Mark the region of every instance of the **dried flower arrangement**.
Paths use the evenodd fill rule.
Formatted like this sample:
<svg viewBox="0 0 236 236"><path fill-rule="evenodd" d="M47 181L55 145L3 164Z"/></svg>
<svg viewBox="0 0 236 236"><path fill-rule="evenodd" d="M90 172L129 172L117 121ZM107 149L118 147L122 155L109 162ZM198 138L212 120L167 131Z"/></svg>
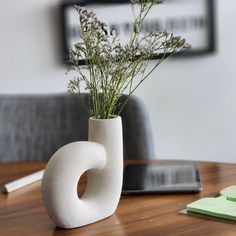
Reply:
<svg viewBox="0 0 236 236"><path fill-rule="evenodd" d="M68 91L72 93L80 93L83 82L91 97L91 106L89 109L90 115L98 119L107 119L111 117L119 115L129 98L143 81L147 79L152 72L168 57L174 53L186 48L191 47L180 36L176 36L165 31L161 32L153 32L141 37L140 33L144 20L154 5L163 3L163 0L130 0L131 5L134 17L133 27L129 42L125 45L121 45L119 38L115 33L109 34L109 30L107 25L99 20L94 13L83 8L76 6L76 10L78 11L81 28L81 35L82 41L75 44L69 54L71 69L77 71L77 76L69 82ZM118 100L122 93L128 93L126 101L122 104L118 104ZM148 59L157 58L153 67L148 72ZM85 58L86 64L86 68L81 67L79 60ZM85 71L90 72L88 77ZM119 108L117 112L117 105Z"/></svg>

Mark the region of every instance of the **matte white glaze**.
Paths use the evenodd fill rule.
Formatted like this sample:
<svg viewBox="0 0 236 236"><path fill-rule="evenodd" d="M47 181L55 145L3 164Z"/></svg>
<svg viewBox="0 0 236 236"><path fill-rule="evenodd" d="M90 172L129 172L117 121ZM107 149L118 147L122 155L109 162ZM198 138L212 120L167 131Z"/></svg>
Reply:
<svg viewBox="0 0 236 236"><path fill-rule="evenodd" d="M89 118L89 141L76 142L66 145L58 150L51 158L45 170L42 182L42 192L44 204L47 212L50 217L58 227L65 228L73 228L83 226L103 219L113 214L117 207L120 197L122 185L123 169L123 151L122 128L121 117L103 120ZM86 191L80 199L77 194L77 186L80 176L89 169L88 176L88 182Z"/></svg>

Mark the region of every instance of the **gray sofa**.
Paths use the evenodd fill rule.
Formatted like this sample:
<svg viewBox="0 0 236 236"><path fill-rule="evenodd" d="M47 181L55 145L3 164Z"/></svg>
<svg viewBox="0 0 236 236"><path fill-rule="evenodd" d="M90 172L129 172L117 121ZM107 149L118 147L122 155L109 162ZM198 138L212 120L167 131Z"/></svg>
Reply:
<svg viewBox="0 0 236 236"><path fill-rule="evenodd" d="M88 136L88 115L79 96L72 95L66 94L40 95L0 95L0 162L13 162L36 161L48 160L52 156L55 151L65 144L76 141L87 140ZM143 103L135 97L131 97L121 115L123 124L124 148L124 159L154 159L155 157L152 137L148 115ZM85 93L81 95L87 105L89 101L89 95ZM122 95L121 100L127 97Z"/></svg>

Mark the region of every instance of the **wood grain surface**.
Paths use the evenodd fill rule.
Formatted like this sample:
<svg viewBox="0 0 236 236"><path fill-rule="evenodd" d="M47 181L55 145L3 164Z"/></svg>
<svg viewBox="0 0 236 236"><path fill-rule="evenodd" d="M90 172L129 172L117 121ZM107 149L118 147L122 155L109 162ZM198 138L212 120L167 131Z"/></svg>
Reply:
<svg viewBox="0 0 236 236"><path fill-rule="evenodd" d="M122 196L117 210L114 215L102 221L83 227L70 230L57 229L47 215L43 206L40 188L40 181L29 186L9 194L0 193L0 236L10 236L14 235L21 236L34 236L38 235L45 236L57 236L100 235L112 235L159 236L173 236L196 235L200 236L205 235L209 236L213 235L215 236L219 235L230 236L236 235L236 225L234 222L217 220L187 215L179 213L188 203L203 197L215 196L222 189L228 186L236 184L236 165L232 164L200 163L201 175L203 183L203 191L198 194L161 194L130 196ZM41 169L45 167L46 163L23 163L19 164L0 164L0 188L2 189L4 183L8 182ZM79 184L83 187L85 177Z"/></svg>

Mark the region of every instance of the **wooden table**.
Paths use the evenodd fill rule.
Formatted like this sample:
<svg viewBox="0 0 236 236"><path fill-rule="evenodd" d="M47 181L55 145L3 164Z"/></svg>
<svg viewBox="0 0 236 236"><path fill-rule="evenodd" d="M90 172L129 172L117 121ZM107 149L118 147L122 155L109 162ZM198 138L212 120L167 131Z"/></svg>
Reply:
<svg viewBox="0 0 236 236"><path fill-rule="evenodd" d="M200 236L221 235L227 236L236 235L236 224L233 222L226 222L200 218L179 213L187 204L202 197L211 196L215 196L219 191L225 187L236 184L236 165L230 164L204 163L200 163L200 167L204 190L198 194L182 194L126 196L122 196L116 213L112 216L100 222L72 230L64 230L56 228L45 212L42 202L39 182L20 190L7 194L0 193L0 236L10 236L14 235L21 236L34 236L38 235L45 236L52 236L63 235L67 236L80 235L126 235L145 236L156 235L154 236L196 235ZM45 163L23 163L19 164L0 164L0 184L1 190L4 183L8 182L41 169L45 167Z"/></svg>

